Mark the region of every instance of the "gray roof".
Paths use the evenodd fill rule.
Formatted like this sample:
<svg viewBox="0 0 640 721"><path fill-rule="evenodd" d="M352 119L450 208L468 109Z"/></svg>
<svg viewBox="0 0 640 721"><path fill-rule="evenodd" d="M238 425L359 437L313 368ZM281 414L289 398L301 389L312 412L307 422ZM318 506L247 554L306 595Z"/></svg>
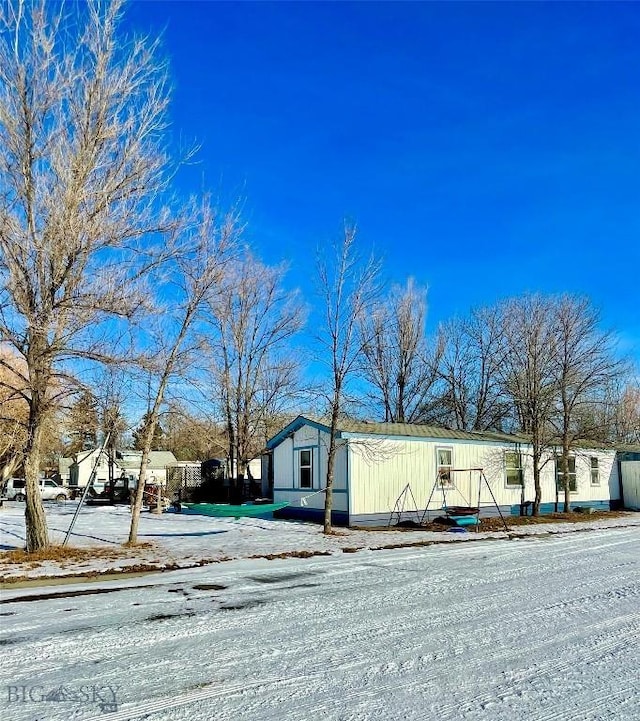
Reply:
<svg viewBox="0 0 640 721"><path fill-rule="evenodd" d="M176 462L175 456L172 451L156 450L149 451L149 465L156 467L162 467ZM142 457L142 451L126 449L128 450L121 451L121 457L117 460L122 464L139 463Z"/></svg>
<svg viewBox="0 0 640 721"><path fill-rule="evenodd" d="M350 420L343 420L338 423L338 436L351 433L361 435L365 434L392 437L422 438L440 440L461 440L481 442L508 443L519 443L528 444L532 440L525 434L512 434L489 431L468 431L451 429L439 426L402 423L384 423ZM306 416L299 416L267 442L267 449L272 449L291 433L304 425L309 425L329 432L329 421L320 420ZM573 448L616 451L625 451L629 454L640 453L640 445L624 445L585 440L574 440L572 444ZM560 439L550 439L547 446L552 447L560 445Z"/></svg>
<svg viewBox="0 0 640 721"><path fill-rule="evenodd" d="M419 424L397 423L380 423L357 421L347 421L339 423L339 432L344 433L353 433L392 436L396 436L441 439L455 439L475 441L526 442L525 437L503 433L484 431L469 431L457 430L436 426Z"/></svg>
<svg viewBox="0 0 640 721"><path fill-rule="evenodd" d="M485 441L507 443L528 443L526 437L522 436L486 431L480 432L456 430L430 425L399 423L380 423L348 420L339 422L338 431L340 435L352 433L357 434L377 435L389 437L407 437L452 440ZM273 448L281 442L288 434L304 425L308 425L328 431L329 423L302 416L299 416L269 441L267 445L269 449Z"/></svg>
<svg viewBox="0 0 640 721"><path fill-rule="evenodd" d="M156 468L163 468L168 465L176 463L176 458L172 451L151 451L149 458L149 466Z"/></svg>

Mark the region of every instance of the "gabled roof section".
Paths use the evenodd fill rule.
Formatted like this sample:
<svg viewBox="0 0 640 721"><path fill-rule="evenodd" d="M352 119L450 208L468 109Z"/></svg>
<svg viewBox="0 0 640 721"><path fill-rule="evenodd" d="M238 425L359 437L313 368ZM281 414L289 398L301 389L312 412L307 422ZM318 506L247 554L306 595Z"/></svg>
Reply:
<svg viewBox="0 0 640 721"><path fill-rule="evenodd" d="M156 468L163 468L168 465L177 463L177 459L172 451L163 451L159 450L157 451L150 451L149 456L149 466Z"/></svg>
<svg viewBox="0 0 640 721"><path fill-rule="evenodd" d="M330 428L329 426L312 419L302 416L298 416L267 442L266 447L269 451L273 449L303 426L308 425L322 431L329 432Z"/></svg>
<svg viewBox="0 0 640 721"><path fill-rule="evenodd" d="M391 437L418 438L440 440L460 440L508 443L526 443L527 439L522 436L493 432L478 432L454 430L436 426L400 423L377 423L361 421L342 421L339 425L338 433L339 437L348 437L352 435L371 435ZM302 416L298 416L267 443L267 449L271 450L304 425L308 425L325 432L329 432L329 426L325 423Z"/></svg>

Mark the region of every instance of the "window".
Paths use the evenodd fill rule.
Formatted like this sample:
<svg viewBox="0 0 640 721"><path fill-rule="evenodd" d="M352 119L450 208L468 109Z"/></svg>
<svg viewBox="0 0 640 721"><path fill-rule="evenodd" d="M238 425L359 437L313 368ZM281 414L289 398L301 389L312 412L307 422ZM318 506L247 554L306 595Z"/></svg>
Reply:
<svg viewBox="0 0 640 721"><path fill-rule="evenodd" d="M568 474L569 488L570 492L577 492L576 465L576 461L575 456L569 456L568 461ZM558 490L560 491L564 490L564 479L562 471L562 460L560 457L556 457L556 482Z"/></svg>
<svg viewBox="0 0 640 721"><path fill-rule="evenodd" d="M599 472L599 461L597 457L591 457L590 460L591 485L600 485Z"/></svg>
<svg viewBox="0 0 640 721"><path fill-rule="evenodd" d="M505 451L505 461L506 483L507 487L523 487L523 472L521 458L521 454L516 451Z"/></svg>
<svg viewBox="0 0 640 721"><path fill-rule="evenodd" d="M452 466L452 448L436 448L437 470L437 478L440 485L444 487L451 486L453 485L451 472Z"/></svg>
<svg viewBox="0 0 640 721"><path fill-rule="evenodd" d="M299 454L299 483L301 488L312 488L313 480L312 451L310 450L301 450Z"/></svg>

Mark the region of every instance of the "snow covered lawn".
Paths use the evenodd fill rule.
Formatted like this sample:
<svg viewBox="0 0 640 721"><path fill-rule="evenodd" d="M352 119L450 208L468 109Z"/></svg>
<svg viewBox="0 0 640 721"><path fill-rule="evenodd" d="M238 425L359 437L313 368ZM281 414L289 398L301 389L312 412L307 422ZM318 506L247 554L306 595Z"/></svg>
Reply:
<svg viewBox="0 0 640 721"><path fill-rule="evenodd" d="M471 721L629 721L640 717L640 526L568 534L333 555L306 559L242 560L113 581L3 590L1 599L2 633L0 717L14 721L99 720L200 721L398 720ZM168 535L183 521L163 517L148 523L164 523ZM194 533L203 533L202 520L192 519ZM231 537L240 543L245 536L239 530ZM274 531L293 544L288 531ZM245 537L244 551L255 550Z"/></svg>
<svg viewBox="0 0 640 721"><path fill-rule="evenodd" d="M229 519L171 513L157 515L146 512L141 515L139 538L147 547L128 549L122 547L128 536L130 514L127 506L103 507L83 507L69 544L73 547L100 547L100 557L79 560L49 561L15 564L3 560L1 551L23 548L25 542L24 503L7 503L0 511L0 580L114 571L141 566L161 568L185 567L224 560L301 553L335 553L366 548L373 549L396 544L467 541L482 538L505 538L505 532L459 533L415 531L367 531L337 529L337 535L325 537L318 525L298 522L257 519ZM599 521L522 526L512 529L516 535L546 534L640 524L640 513ZM61 543L67 530L76 507L75 503L57 504L52 502L45 504L52 543Z"/></svg>

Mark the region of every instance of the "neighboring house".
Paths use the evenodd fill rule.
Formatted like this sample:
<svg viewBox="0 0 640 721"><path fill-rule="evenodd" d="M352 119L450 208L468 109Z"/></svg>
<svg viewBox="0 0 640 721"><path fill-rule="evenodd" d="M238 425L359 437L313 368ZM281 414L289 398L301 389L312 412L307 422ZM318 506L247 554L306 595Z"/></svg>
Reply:
<svg viewBox="0 0 640 721"><path fill-rule="evenodd" d="M101 487L108 481L108 459L107 454L99 449L90 449L75 454L69 467L69 479L68 483L71 488L84 488L89 481L94 465L96 469L96 477L93 484L97 487ZM114 475L120 475L116 471L114 466ZM62 477L62 466L59 472Z"/></svg>
<svg viewBox="0 0 640 721"><path fill-rule="evenodd" d="M623 491L623 498L625 507L634 510L640 510L640 445L627 445L620 448L618 453L618 457L620 465L620 472Z"/></svg>
<svg viewBox="0 0 640 721"><path fill-rule="evenodd" d="M83 488L87 485L92 471L95 465L96 471L95 485L99 488L109 480L109 464L108 453L98 448L77 453L69 467L69 486ZM157 482L163 485L166 484L167 473L166 467L176 463L176 459L173 453L169 451L150 451L149 462L147 469L147 482ZM125 450L116 452L116 456L113 462L113 473L115 479L123 474L134 478L138 477L142 455L142 451ZM62 477L62 466L59 473Z"/></svg>
<svg viewBox="0 0 640 721"><path fill-rule="evenodd" d="M58 463L58 471L61 485L69 485L70 477L70 468L74 461L74 457L60 457Z"/></svg>
<svg viewBox="0 0 640 721"><path fill-rule="evenodd" d="M167 476L167 466L171 466L177 462L174 454L170 451L156 450L158 451L150 451L146 475L147 482L156 482L166 486ZM125 475L130 475L136 478L138 477L142 455L142 451L128 450L116 452L116 463L120 472L124 471Z"/></svg>
<svg viewBox="0 0 640 721"><path fill-rule="evenodd" d="M386 525L401 495L408 485L421 513L433 491L429 509L434 517L446 499L448 505L478 505L479 471L470 469L482 469L502 514L520 513L520 502L534 500L531 448L525 438L501 433L458 431L423 425L352 422L341 425L338 432L333 495L333 518L335 523L353 525ZM273 479L273 502L290 502L290 506L280 512L284 516L320 520L323 515L329 429L325 424L300 416L268 442L263 475ZM620 484L615 450L583 447L571 455L569 477L573 505L586 505L608 509L620 505ZM562 509L563 491L556 456L549 454L541 474L542 498L541 513L553 512L557 501ZM496 514L497 510L488 488L484 485L479 499L483 515ZM413 504L408 493L404 510L413 510Z"/></svg>

